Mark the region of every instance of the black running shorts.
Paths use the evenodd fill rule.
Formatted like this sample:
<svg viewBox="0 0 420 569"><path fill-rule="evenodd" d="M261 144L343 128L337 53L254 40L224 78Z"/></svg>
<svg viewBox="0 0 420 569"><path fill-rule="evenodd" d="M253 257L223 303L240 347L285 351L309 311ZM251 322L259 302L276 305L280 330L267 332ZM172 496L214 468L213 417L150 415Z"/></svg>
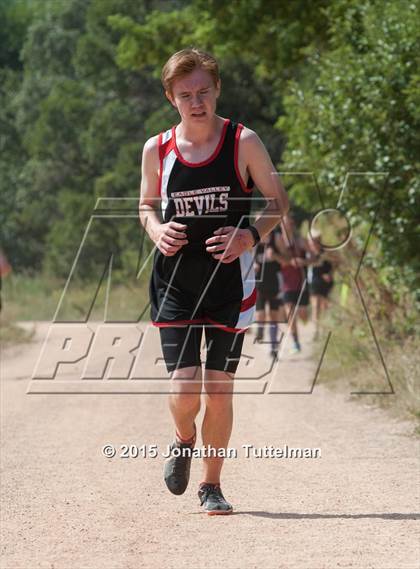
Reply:
<svg viewBox="0 0 420 569"><path fill-rule="evenodd" d="M313 281L310 285L310 291L311 295L315 295L320 296L327 298L333 286L333 282L327 282L323 280L315 280L317 281Z"/></svg>
<svg viewBox="0 0 420 569"><path fill-rule="evenodd" d="M277 310L283 303L282 299L278 297L278 293L269 293L262 291L258 290L257 295L256 310L259 311L264 310L267 303L269 304L270 310Z"/></svg>
<svg viewBox="0 0 420 569"><path fill-rule="evenodd" d="M203 329L204 327L207 352L207 356L205 364L205 369L217 370L235 373L240 360L244 338L244 332L232 333L208 324L204 325L200 324L196 325L190 324L164 327L159 327L163 356L169 373L177 369L195 366L201 366L200 349Z"/></svg>
<svg viewBox="0 0 420 569"><path fill-rule="evenodd" d="M292 291L285 291L283 294L283 302L286 304L290 304L297 305L301 291L299 290L294 290ZM306 283L300 299L299 306L304 307L309 305L309 299L308 286Z"/></svg>
<svg viewBox="0 0 420 569"><path fill-rule="evenodd" d="M253 323L256 298L255 278L253 268L253 256L251 251L246 251L231 263L220 263L204 250L199 254L185 254L182 250L173 256L165 256L157 249L155 253L153 271L150 283L151 319L156 326L163 327L173 324L215 324L231 333L242 332Z"/></svg>

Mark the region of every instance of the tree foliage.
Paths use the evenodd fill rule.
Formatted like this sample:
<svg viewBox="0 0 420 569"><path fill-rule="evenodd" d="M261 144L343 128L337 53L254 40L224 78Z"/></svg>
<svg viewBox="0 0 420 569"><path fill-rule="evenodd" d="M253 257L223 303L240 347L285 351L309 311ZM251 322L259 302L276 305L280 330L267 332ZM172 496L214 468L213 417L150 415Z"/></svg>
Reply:
<svg viewBox="0 0 420 569"><path fill-rule="evenodd" d="M308 63L304 80L289 82L288 91L284 98L285 114L278 122L278 127L287 133L288 142L284 160L289 169L315 171L328 204L335 204L348 172L357 172L361 174L351 180L345 191L342 206L351 213L354 222L366 222L375 219L376 234L381 243L384 264L392 266L406 281L414 286L420 267L415 236L420 222L419 207L420 124L419 119L420 85L418 76L420 47L419 1L386 2L372 1L363 4L356 1L341 0L332 5L328 12L330 27L330 48L321 55L313 52ZM304 179L295 185L292 194L309 208L314 187ZM387 174L381 177L366 174L380 172Z"/></svg>
<svg viewBox="0 0 420 569"><path fill-rule="evenodd" d="M219 0L77 0L33 2L20 0L3 0L0 11L4 24L0 33L0 118L2 126L0 169L0 187L5 205L0 210L2 242L16 269L46 269L66 277L97 197L134 197L138 196L139 154L145 139L172 125L178 117L164 97L159 80L161 66L173 52L193 44L214 53L219 58L222 76L222 92L218 112L246 124L258 132L280 170L314 171L328 206L335 204L347 172L387 172L387 189L377 176L359 176L348 184L343 203L356 223L367 225L376 217L376 233L381 243L383 274L392 272L413 289L419 261L414 237L418 222L418 180L420 100L418 0L329 0L282 2L275 0L239 0L230 4ZM132 257L125 252L137 235L125 229L117 233L104 231L84 262L86 275L98 272L94 257L110 246L120 259ZM306 177L287 185L295 203L311 211L316 208L313 183Z"/></svg>

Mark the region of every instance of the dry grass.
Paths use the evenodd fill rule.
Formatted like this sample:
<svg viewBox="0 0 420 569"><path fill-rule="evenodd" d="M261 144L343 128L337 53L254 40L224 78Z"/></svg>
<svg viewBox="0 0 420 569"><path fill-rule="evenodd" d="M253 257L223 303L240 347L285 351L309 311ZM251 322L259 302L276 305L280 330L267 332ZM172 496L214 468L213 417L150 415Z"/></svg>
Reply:
<svg viewBox="0 0 420 569"><path fill-rule="evenodd" d="M85 321L89 319L115 321L136 321L147 308L148 302L148 274L142 275L141 279L114 279L110 288L105 280L101 283L93 282L73 283L65 290L65 280L60 281L41 276L31 277L15 274L4 280L2 296L3 300L3 314L4 320L10 322L39 320L44 321L52 321L57 312L57 319L73 322Z"/></svg>
<svg viewBox="0 0 420 569"><path fill-rule="evenodd" d="M30 332L15 324L14 323L6 322L2 316L0 319L0 342L2 349L10 345L30 342L34 332Z"/></svg>
<svg viewBox="0 0 420 569"><path fill-rule="evenodd" d="M396 336L389 332L389 320L383 321L378 317L371 320L375 338L366 319L350 310L343 312L337 302L324 319L322 325L325 334L321 335L325 340L327 331L333 333L320 370L319 381L327 384L333 389L344 389L349 393L361 393L350 395L352 399L357 399L365 404L386 408L391 415L399 418L413 421L415 432L420 435L420 385L419 381L420 355L416 334L411 332L406 334L400 333ZM320 341L315 348L315 355L320 357L325 343Z"/></svg>

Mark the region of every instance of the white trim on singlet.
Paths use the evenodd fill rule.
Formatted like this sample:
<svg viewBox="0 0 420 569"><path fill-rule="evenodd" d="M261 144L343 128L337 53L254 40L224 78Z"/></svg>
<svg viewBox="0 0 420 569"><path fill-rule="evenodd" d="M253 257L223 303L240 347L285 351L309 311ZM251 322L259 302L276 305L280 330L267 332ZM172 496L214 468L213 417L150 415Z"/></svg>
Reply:
<svg viewBox="0 0 420 569"><path fill-rule="evenodd" d="M172 169L177 157L173 147L164 157L162 161L161 189L161 206L162 214L164 217L168 202L168 198L167 189L170 176ZM162 145L169 141L172 137L172 133L171 129L170 129L162 133Z"/></svg>
<svg viewBox="0 0 420 569"><path fill-rule="evenodd" d="M247 250L239 256L240 263L242 284L243 288L243 296L242 300L249 298L254 293L255 285L254 258L254 252ZM253 323L255 314L255 302L250 308L242 312L240 312L238 320L235 327L241 329L249 327Z"/></svg>
<svg viewBox="0 0 420 569"><path fill-rule="evenodd" d="M240 313L240 315L236 324L235 328L240 329L245 329L252 325L254 321L255 317L255 303L252 307L245 311Z"/></svg>

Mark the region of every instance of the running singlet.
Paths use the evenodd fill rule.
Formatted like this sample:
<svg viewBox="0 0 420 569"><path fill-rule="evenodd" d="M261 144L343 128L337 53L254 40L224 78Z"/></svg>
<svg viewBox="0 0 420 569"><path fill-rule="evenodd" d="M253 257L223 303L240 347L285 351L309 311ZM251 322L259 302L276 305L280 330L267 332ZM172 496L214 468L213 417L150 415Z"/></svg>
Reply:
<svg viewBox="0 0 420 569"><path fill-rule="evenodd" d="M296 291L300 291L306 278L306 267L295 267L289 264L282 263L281 267L283 292ZM294 245L287 248L294 258L305 258L305 251L295 243Z"/></svg>
<svg viewBox="0 0 420 569"><path fill-rule="evenodd" d="M159 135L159 150L160 168L159 185L163 222L175 221L186 225L188 244L182 247L175 256L165 256L156 248L150 286L151 318L155 325L160 326L193 323L211 323L229 331L236 332L244 329L252 323L254 314L256 297L252 250L245 251L239 258L230 263L220 263L207 252L205 242L216 229L225 226L248 227L253 180L245 184L241 178L238 166L238 153L239 137L243 126L225 119L219 143L211 156L203 162L191 163L185 160L177 147L175 127Z"/></svg>
<svg viewBox="0 0 420 569"><path fill-rule="evenodd" d="M270 261L264 259L265 247L265 243L259 243L256 248L255 260L258 266L256 273L256 284L258 291L259 291L268 295L275 296L279 293L280 287L280 265L276 260ZM271 241L268 246L272 246L273 241Z"/></svg>
<svg viewBox="0 0 420 569"><path fill-rule="evenodd" d="M309 269L308 279L310 283L317 282L328 282L323 279L323 275L332 273L332 265L327 259L323 259L321 255L319 255L317 261Z"/></svg>
<svg viewBox="0 0 420 569"><path fill-rule="evenodd" d="M327 296L334 285L332 274L333 267L329 260L325 259L321 253L314 264L309 267L308 276L308 280L313 295L318 295ZM322 275L330 275L331 280L325 280Z"/></svg>

